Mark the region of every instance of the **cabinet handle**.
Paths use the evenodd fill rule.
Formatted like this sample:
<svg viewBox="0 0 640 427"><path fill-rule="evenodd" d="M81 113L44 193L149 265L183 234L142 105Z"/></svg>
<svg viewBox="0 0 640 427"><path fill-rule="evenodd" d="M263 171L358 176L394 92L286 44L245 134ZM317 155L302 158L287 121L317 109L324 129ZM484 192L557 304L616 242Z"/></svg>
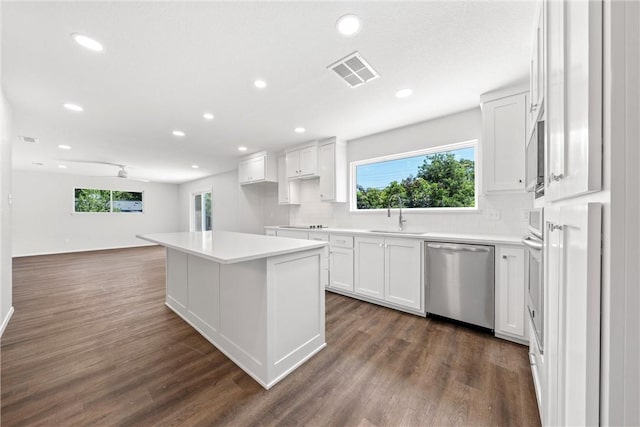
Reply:
<svg viewBox="0 0 640 427"><path fill-rule="evenodd" d="M519 179L518 182L521 183L523 182L522 179Z"/></svg>
<svg viewBox="0 0 640 427"><path fill-rule="evenodd" d="M506 260L508 258L506 257L508 256L504 255L501 257Z"/></svg>
<svg viewBox="0 0 640 427"><path fill-rule="evenodd" d="M379 247L383 247L383 244L381 243L380 242Z"/></svg>
<svg viewBox="0 0 640 427"><path fill-rule="evenodd" d="M537 110L538 104L531 104L530 108L530 112L532 112L536 110Z"/></svg>
<svg viewBox="0 0 640 427"><path fill-rule="evenodd" d="M563 174L559 174L557 175L553 173L551 173L550 177L550 181L559 181L565 178Z"/></svg>
<svg viewBox="0 0 640 427"><path fill-rule="evenodd" d="M323 194L320 194L320 197L323 198L324 197Z"/></svg>

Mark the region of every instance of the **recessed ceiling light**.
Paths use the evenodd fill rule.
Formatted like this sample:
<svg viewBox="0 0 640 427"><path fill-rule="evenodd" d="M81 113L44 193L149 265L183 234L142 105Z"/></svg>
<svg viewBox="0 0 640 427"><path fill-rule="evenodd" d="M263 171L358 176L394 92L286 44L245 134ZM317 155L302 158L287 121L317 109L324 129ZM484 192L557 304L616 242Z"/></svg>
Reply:
<svg viewBox="0 0 640 427"><path fill-rule="evenodd" d="M243 152L246 151L247 151L247 147L243 146L239 146L238 149L238 150Z"/></svg>
<svg viewBox="0 0 640 427"><path fill-rule="evenodd" d="M297 127L293 130L297 133L303 133L307 130L303 127Z"/></svg>
<svg viewBox="0 0 640 427"><path fill-rule="evenodd" d="M257 88L262 89L266 87L267 85L267 83L263 80L255 80L254 82L254 86Z"/></svg>
<svg viewBox="0 0 640 427"><path fill-rule="evenodd" d="M351 14L347 14L339 18L336 23L336 28L342 35L347 36L352 36L356 34L360 31L361 27L360 19L355 15Z"/></svg>
<svg viewBox="0 0 640 427"><path fill-rule="evenodd" d="M72 146L61 144L57 146L59 147L57 148L65 150L70 150Z"/></svg>
<svg viewBox="0 0 640 427"><path fill-rule="evenodd" d="M101 43L87 36L77 33L73 33L71 36L75 42L84 47L88 49L96 52L100 52L104 49Z"/></svg>
<svg viewBox="0 0 640 427"><path fill-rule="evenodd" d="M214 115L211 113L204 113L203 116L204 119L208 120L212 120L214 119Z"/></svg>
<svg viewBox="0 0 640 427"><path fill-rule="evenodd" d="M171 133L175 136L180 137L184 137L186 135L183 131L177 130L175 130Z"/></svg>
<svg viewBox="0 0 640 427"><path fill-rule="evenodd" d="M200 167L198 165L194 164L190 166L194 169L198 169Z"/></svg>
<svg viewBox="0 0 640 427"><path fill-rule="evenodd" d="M68 103L63 104L63 106L68 110L76 112L81 112L84 110L83 107L76 104Z"/></svg>
<svg viewBox="0 0 640 427"><path fill-rule="evenodd" d="M399 90L398 90L395 95L398 98L404 98L408 97L412 95L412 90L407 88Z"/></svg>
<svg viewBox="0 0 640 427"><path fill-rule="evenodd" d="M65 165L58 165L58 168L65 169L68 167Z"/></svg>

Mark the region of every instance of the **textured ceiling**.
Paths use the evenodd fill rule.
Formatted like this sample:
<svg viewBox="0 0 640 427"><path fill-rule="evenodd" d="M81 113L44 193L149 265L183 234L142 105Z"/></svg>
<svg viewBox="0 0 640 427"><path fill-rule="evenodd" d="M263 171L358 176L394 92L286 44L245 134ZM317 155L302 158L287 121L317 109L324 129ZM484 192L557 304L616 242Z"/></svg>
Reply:
<svg viewBox="0 0 640 427"><path fill-rule="evenodd" d="M348 140L478 106L479 94L527 79L534 3L519 1L363 2L262 2L4 2L2 8L2 82L15 117L14 168L98 175L116 174L118 168L69 162L66 170L57 169L62 159L90 160L130 165L130 175L165 182L182 182L234 168L240 155L236 146L245 145L252 151L272 149L334 135ZM358 50L381 77L353 90L325 67ZM335 30L335 21L347 12L359 15L364 25L359 35L344 38ZM105 44L104 53L89 52L74 43L69 34L76 32L87 34ZM71 113L60 106L66 101L83 105L83 113ZM413 89L413 97L396 99L393 93L405 87ZM17 141L17 135L35 136L41 142L30 145ZM257 77L268 81L267 89L257 90L252 84ZM174 128L186 132L184 139L172 136ZM206 122L201 116L207 110L216 118ZM299 125L308 129L302 136L292 130ZM58 144L72 145L70 152L57 149Z"/></svg>

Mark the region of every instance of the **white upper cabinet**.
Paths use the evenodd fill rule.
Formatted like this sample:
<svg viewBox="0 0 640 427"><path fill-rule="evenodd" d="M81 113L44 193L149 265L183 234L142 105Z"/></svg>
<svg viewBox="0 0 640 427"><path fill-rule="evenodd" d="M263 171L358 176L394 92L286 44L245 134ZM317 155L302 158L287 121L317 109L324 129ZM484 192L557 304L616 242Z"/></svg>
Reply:
<svg viewBox="0 0 640 427"><path fill-rule="evenodd" d="M319 168L320 180L319 184L320 188L320 198L322 201L337 202L347 202L347 167L346 142L331 137L330 139L322 142L319 147Z"/></svg>
<svg viewBox="0 0 640 427"><path fill-rule="evenodd" d="M313 178L318 176L318 146L317 142L294 148L288 149L286 152L286 164L287 178L291 179L302 178Z"/></svg>
<svg viewBox="0 0 640 427"><path fill-rule="evenodd" d="M544 68L545 64L545 55L544 36L545 32L544 21L545 16L544 11L544 1L538 1L534 31L532 38L532 46L530 68L530 80L529 115L529 130L536 122L543 109L543 104L545 88Z"/></svg>
<svg viewBox="0 0 640 427"><path fill-rule="evenodd" d="M275 155L267 152L259 152L246 157L240 160L238 169L239 173L239 180L240 184L249 184L261 182L277 182L277 167Z"/></svg>
<svg viewBox="0 0 640 427"><path fill-rule="evenodd" d="M585 1L547 2L547 92L545 97L547 121L547 163L545 196L546 200L554 201L600 190L602 182L602 27L602 1Z"/></svg>
<svg viewBox="0 0 640 427"><path fill-rule="evenodd" d="M490 94L486 94L481 97L483 120L482 146L483 162L483 188L485 193L511 191L525 191L525 166L525 145L527 133L528 101L528 92L517 93L501 91Z"/></svg>
<svg viewBox="0 0 640 427"><path fill-rule="evenodd" d="M286 167L286 159L285 155L278 156L278 203L283 204L300 205L300 186L299 182L290 180L287 178Z"/></svg>

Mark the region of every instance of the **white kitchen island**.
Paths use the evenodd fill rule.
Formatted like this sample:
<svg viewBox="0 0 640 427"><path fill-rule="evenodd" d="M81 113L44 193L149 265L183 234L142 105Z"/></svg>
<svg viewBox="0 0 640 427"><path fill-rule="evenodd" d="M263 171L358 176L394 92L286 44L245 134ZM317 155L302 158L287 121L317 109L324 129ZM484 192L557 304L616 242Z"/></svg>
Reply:
<svg viewBox="0 0 640 427"><path fill-rule="evenodd" d="M167 247L166 305L181 317L267 390L325 346L325 298L322 277L322 256L326 243L222 231L140 234L139 238Z"/></svg>

